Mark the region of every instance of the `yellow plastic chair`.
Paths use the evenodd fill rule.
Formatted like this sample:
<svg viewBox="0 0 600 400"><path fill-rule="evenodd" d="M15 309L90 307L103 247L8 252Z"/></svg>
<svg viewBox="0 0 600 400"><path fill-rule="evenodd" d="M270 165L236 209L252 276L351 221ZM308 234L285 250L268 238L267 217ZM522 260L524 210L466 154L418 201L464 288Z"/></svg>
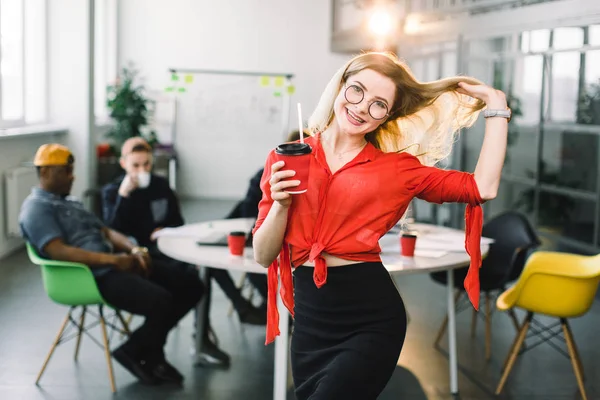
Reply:
<svg viewBox="0 0 600 400"><path fill-rule="evenodd" d="M89 267L83 264L45 259L39 256L31 244L26 243L27 251L31 262L40 266L45 290L49 298L59 304L66 305L70 308L36 379L35 383L38 384L57 346L72 338L76 338L75 353L74 358L77 362L82 335L89 329L100 324L102 335L102 344L98 343L94 337L89 337L97 344L103 347L108 367L110 384L112 392L116 392L112 362L109 346L110 342L107 332L107 326L116 331L129 335L130 331L127 323L118 310L115 309L115 315L122 325L123 329L118 328L105 317L103 310L104 305L113 308L102 297L97 287L95 280ZM92 323L86 327L85 322L86 315L92 315L97 318L97 322ZM74 326L76 331L74 335L67 335L68 326ZM93 305L99 306L97 314L87 308ZM77 322L75 318L75 311L81 307L81 313Z"/></svg>
<svg viewBox="0 0 600 400"><path fill-rule="evenodd" d="M525 310L527 314L505 362L502 376L496 390L496 394L500 394L519 354L529 331L534 335L544 334L545 338L532 345L527 345L526 351L546 341L553 347L571 360L582 398L587 399L584 384L584 375L581 361L568 320L585 314L591 308L600 280L600 255L586 256L564 253L540 251L531 255L520 278L514 286L501 294L496 305L498 310L507 311L516 307ZM533 318L536 313L560 319L558 323L548 327ZM561 326L569 355L550 340L561 334L561 329L552 330L559 325Z"/></svg>

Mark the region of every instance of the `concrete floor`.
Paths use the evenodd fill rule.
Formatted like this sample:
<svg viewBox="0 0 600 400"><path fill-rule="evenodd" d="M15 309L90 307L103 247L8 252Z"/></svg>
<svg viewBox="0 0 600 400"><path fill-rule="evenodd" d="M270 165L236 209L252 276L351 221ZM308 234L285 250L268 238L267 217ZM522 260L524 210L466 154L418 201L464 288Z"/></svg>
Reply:
<svg viewBox="0 0 600 400"><path fill-rule="evenodd" d="M227 317L228 302L219 288L215 289L211 318L222 348L232 356L232 367L227 370L216 370L193 367L191 355L192 316L188 315L170 335L166 351L168 358L187 377L183 388L142 386L125 370L115 363L115 372L118 392L114 395L110 392L103 352L90 340L84 338L78 364L73 361L74 341L60 346L52 359L39 387L34 384L35 377L54 338L67 309L53 303L45 296L38 268L30 264L23 250L0 261L0 400L22 400L45 399L49 400L154 399L211 399L215 400L272 399L274 346L264 346L264 327L241 326L235 315ZM517 363L502 395L497 397L493 393L500 376L500 369L516 332L509 319L504 313L497 313L493 320L493 355L490 362L485 362L483 323L479 323L476 338L469 337L471 312L464 312L458 315L459 380L460 393L458 397L449 396L448 367L445 341L439 350L431 346L445 313L445 288L432 282L428 276L404 276L396 280L410 316L407 338L395 373L380 399L440 400L445 399L522 399L567 400L580 398L570 361L545 344L525 354ZM586 316L572 321L572 327L581 355L586 375L586 386L589 399L600 399L600 370L598 338L600 322L600 305L596 304ZM234 205L230 201L183 201L183 211L188 222L222 218ZM290 384L289 400L294 398ZM141 317L136 317L133 324L141 322ZM91 332L100 338L98 329Z"/></svg>

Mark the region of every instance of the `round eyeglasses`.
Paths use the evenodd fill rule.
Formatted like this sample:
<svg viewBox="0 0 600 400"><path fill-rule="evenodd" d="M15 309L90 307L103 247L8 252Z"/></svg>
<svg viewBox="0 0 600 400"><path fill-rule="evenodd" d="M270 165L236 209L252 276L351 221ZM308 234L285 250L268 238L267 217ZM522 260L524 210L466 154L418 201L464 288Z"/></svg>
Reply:
<svg viewBox="0 0 600 400"><path fill-rule="evenodd" d="M368 112L371 117L376 120L380 120L385 118L389 115L387 105L383 102L379 100L376 100L369 104ZM348 85L345 90L344 94L345 98L349 103L354 104L358 104L362 102L364 98L364 90L360 86L356 85Z"/></svg>

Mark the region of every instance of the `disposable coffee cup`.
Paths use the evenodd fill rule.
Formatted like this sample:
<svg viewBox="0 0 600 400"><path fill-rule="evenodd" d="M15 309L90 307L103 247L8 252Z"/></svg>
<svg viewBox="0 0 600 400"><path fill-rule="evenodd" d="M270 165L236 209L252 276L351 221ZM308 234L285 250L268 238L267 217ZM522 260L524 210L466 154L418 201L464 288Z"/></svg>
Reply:
<svg viewBox="0 0 600 400"><path fill-rule="evenodd" d="M300 184L296 187L292 187L285 191L286 193L295 194L306 193L308 186L309 172L312 149L311 146L306 143L286 143L278 145L275 151L277 161L281 160L285 162L285 164L281 171L292 170L296 172L295 176L285 179L286 180L299 180Z"/></svg>
<svg viewBox="0 0 600 400"><path fill-rule="evenodd" d="M409 257L414 257L414 254L417 236L415 233L407 232L401 234L400 240L401 252L402 256Z"/></svg>
<svg viewBox="0 0 600 400"><path fill-rule="evenodd" d="M239 256L243 255L245 245L246 241L246 233L241 231L234 231L229 233L227 239L229 250L232 255Z"/></svg>
<svg viewBox="0 0 600 400"><path fill-rule="evenodd" d="M150 183L151 176L149 172L143 171L137 174L137 184L138 188L143 189L148 187Z"/></svg>

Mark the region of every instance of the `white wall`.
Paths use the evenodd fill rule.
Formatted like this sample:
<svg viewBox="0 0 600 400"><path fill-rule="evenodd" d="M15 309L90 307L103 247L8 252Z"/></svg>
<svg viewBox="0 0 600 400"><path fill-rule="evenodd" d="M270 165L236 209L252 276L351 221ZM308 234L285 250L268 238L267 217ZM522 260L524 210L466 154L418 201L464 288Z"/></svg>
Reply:
<svg viewBox="0 0 600 400"><path fill-rule="evenodd" d="M89 66L93 62L90 38L90 1L74 0L52 0L48 2L49 86L49 116L51 121L67 127L69 133L66 139L66 143L74 154L76 159L75 168L76 178L72 193L79 197L90 186L92 169L90 160L94 160L94 147L95 139L91 133L93 129L93 109L92 74Z"/></svg>
<svg viewBox="0 0 600 400"><path fill-rule="evenodd" d="M132 60L140 68L148 88L162 90L168 85L168 68L195 68L277 72L289 72L295 74L293 81L297 90L292 99L292 105L299 101L303 106L303 113L306 120L315 107L322 91L333 73L349 58L345 55L334 55L329 51L330 43L331 6L330 1L322 0L197 0L173 0L169 2L158 0L127 0L119 2L119 59L122 65ZM196 197L211 197L211 193L206 193L197 185L184 184L179 186L180 194ZM179 177L179 182L189 182L185 177L196 171L194 159L181 159ZM289 124L291 129L298 125L294 105ZM244 172L249 177L254 174L255 168ZM239 197L244 194L245 188L239 188ZM222 123L228 123L225 115Z"/></svg>
<svg viewBox="0 0 600 400"><path fill-rule="evenodd" d="M37 135L35 136L27 136L8 138L0 138L0 176L2 184L0 186L0 216L3 216L5 211L4 175L8 169L19 166L24 162L32 161L36 150L40 145L50 142L64 142L64 137L61 135ZM0 259L24 244L19 238L9 238L6 233L6 228L4 218L0 217Z"/></svg>

